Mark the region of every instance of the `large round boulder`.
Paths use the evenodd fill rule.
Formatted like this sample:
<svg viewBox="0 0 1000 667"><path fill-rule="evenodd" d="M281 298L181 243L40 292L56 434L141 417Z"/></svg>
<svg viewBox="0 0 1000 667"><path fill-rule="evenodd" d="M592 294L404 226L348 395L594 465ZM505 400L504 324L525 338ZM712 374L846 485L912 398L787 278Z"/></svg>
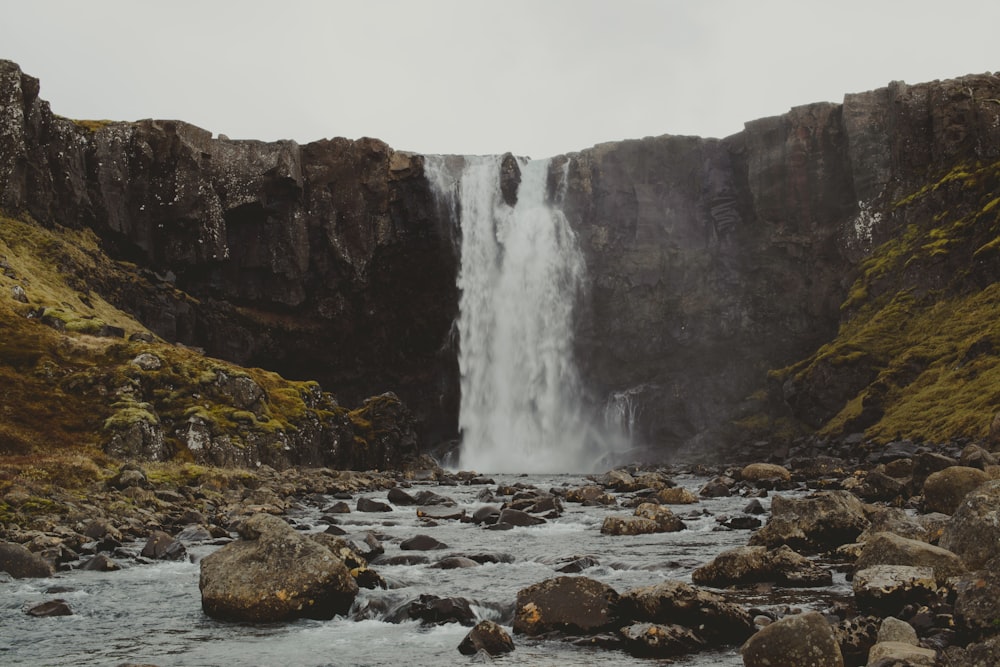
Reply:
<svg viewBox="0 0 1000 667"><path fill-rule="evenodd" d="M483 650L492 657L513 651L515 647L510 635L499 625L495 622L490 620L482 620L473 627L458 646L458 651L464 655L473 655Z"/></svg>
<svg viewBox="0 0 1000 667"><path fill-rule="evenodd" d="M0 571L6 572L15 578L49 577L53 575L54 569L52 565L20 544L4 542L0 542Z"/></svg>
<svg viewBox="0 0 1000 667"><path fill-rule="evenodd" d="M741 652L745 667L844 667L844 659L832 627L819 612L808 612L801 614L788 616L761 629L742 646Z"/></svg>
<svg viewBox="0 0 1000 667"><path fill-rule="evenodd" d="M946 514L953 514L967 494L980 486L989 479L988 474L978 468L962 466L951 466L928 476L923 485L924 509L928 512L940 512Z"/></svg>
<svg viewBox="0 0 1000 667"><path fill-rule="evenodd" d="M796 550L825 551L834 549L844 544L853 542L869 524L864 505L856 496L846 491L821 491L802 499L789 499L779 495L774 497L771 504L772 515L767 524L755 533L750 540L751 545L773 548L786 544Z"/></svg>
<svg viewBox="0 0 1000 667"><path fill-rule="evenodd" d="M517 594L513 627L515 633L533 635L556 631L571 635L587 635L599 633L614 628L619 620L615 610L620 596L613 588L601 582L585 577L559 576L522 589Z"/></svg>
<svg viewBox="0 0 1000 667"><path fill-rule="evenodd" d="M971 571L981 568L1000 551L1000 480L987 482L967 494L953 514L945 528L939 542L940 546L957 554Z"/></svg>
<svg viewBox="0 0 1000 667"><path fill-rule="evenodd" d="M899 565L931 567L938 582L943 583L950 577L964 573L966 569L960 558L951 551L917 540L899 536L888 532L873 534L865 544L855 565L855 570L862 570L875 565Z"/></svg>
<svg viewBox="0 0 1000 667"><path fill-rule="evenodd" d="M302 617L320 619L328 619L348 611L358 591L358 586L343 562L328 549L296 531L280 518L266 514L255 514L238 527L241 539L226 545L201 561L200 587L204 612L211 617L228 620L256 622L273 622Z"/></svg>

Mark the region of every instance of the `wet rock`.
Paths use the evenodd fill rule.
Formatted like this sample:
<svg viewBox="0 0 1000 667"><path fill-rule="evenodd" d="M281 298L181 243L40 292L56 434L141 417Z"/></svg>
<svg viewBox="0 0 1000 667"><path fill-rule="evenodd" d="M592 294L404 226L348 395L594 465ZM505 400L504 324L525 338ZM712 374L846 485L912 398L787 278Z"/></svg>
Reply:
<svg viewBox="0 0 1000 667"><path fill-rule="evenodd" d="M158 560L178 560L186 556L186 549L182 543L163 531L153 531L150 535L140 554L143 557Z"/></svg>
<svg viewBox="0 0 1000 667"><path fill-rule="evenodd" d="M394 505L403 505L405 506L418 504L415 498L399 487L391 487L387 493L387 500Z"/></svg>
<svg viewBox="0 0 1000 667"><path fill-rule="evenodd" d="M802 499L790 499L780 496L774 496L771 505L772 516L766 525L751 536L749 544L775 547L785 544L797 550L818 551L832 550L843 544L854 542L858 535L869 526L864 506L853 494L845 491L821 491Z"/></svg>
<svg viewBox="0 0 1000 667"><path fill-rule="evenodd" d="M866 542L878 533L891 533L903 537L928 542L932 542L930 532L924 522L925 516L915 518L902 509L894 507L885 507L875 506L867 514L870 521L869 527L858 536L858 542ZM938 514L947 520L947 516Z"/></svg>
<svg viewBox="0 0 1000 667"><path fill-rule="evenodd" d="M510 153L505 153L502 158L500 168L500 188L503 199L507 205L512 207L516 204L518 197L518 190L521 180L521 170L517 159Z"/></svg>
<svg viewBox="0 0 1000 667"><path fill-rule="evenodd" d="M94 519L87 524L82 532L83 535L94 540L101 540L108 537L120 543L123 538L122 534L111 522L106 519Z"/></svg>
<svg viewBox="0 0 1000 667"><path fill-rule="evenodd" d="M430 594L421 594L419 598L406 603L400 610L407 618L420 621L424 624L440 625L447 623L458 623L465 626L472 626L476 624L477 620L469 602L466 598L454 597L443 598ZM394 616L398 617L399 613Z"/></svg>
<svg viewBox="0 0 1000 667"><path fill-rule="evenodd" d="M969 444L962 450L959 461L961 465L985 470L990 466L997 465L1000 461L997 456L980 446L975 444Z"/></svg>
<svg viewBox="0 0 1000 667"><path fill-rule="evenodd" d="M474 655L480 651L484 651L491 656L495 656L514 651L515 647L512 639L503 627L491 620L483 620L476 624L463 639L457 649L464 655Z"/></svg>
<svg viewBox="0 0 1000 667"><path fill-rule="evenodd" d="M389 512L393 511L391 506L388 504L380 501L365 497L361 497L357 501L356 509L360 512Z"/></svg>
<svg viewBox="0 0 1000 667"><path fill-rule="evenodd" d="M844 660L832 628L825 618L817 612L807 612L802 614L787 616L761 629L742 646L741 652L746 667L844 667Z"/></svg>
<svg viewBox="0 0 1000 667"><path fill-rule="evenodd" d="M39 556L33 553L21 545L7 542L0 542L0 571L6 572L15 578L33 578L50 577L55 573L51 564Z"/></svg>
<svg viewBox="0 0 1000 667"><path fill-rule="evenodd" d="M483 524L488 525L495 524L499 519L501 511L499 507L491 506L485 506L478 509L472 514L472 522L478 525Z"/></svg>
<svg viewBox="0 0 1000 667"><path fill-rule="evenodd" d="M55 599L32 607L26 611L26 614L37 617L45 617L66 616L73 615L72 610L67 602L62 599Z"/></svg>
<svg viewBox="0 0 1000 667"><path fill-rule="evenodd" d="M946 526L939 542L940 546L957 554L971 571L982 567L1000 551L1000 481L989 481L966 495Z"/></svg>
<svg viewBox="0 0 1000 667"><path fill-rule="evenodd" d="M517 594L513 627L514 632L519 634L534 635L550 632L558 632L570 635L584 635L595 634L614 628L619 621L614 610L620 596L613 588L591 578L561 576L541 582L520 590Z"/></svg>
<svg viewBox="0 0 1000 667"><path fill-rule="evenodd" d="M748 516L738 516L734 517L718 517L717 522L721 525L732 530L754 530L762 525L762 520L756 517Z"/></svg>
<svg viewBox="0 0 1000 667"><path fill-rule="evenodd" d="M208 527L201 525L187 525L176 535L175 539L183 543L193 543L206 542L214 539L214 536Z"/></svg>
<svg viewBox="0 0 1000 667"><path fill-rule="evenodd" d="M955 554L945 549L919 541L884 532L872 535L865 544L855 565L856 571L877 565L894 565L923 566L932 568L937 581L942 584L950 577L964 573L966 569L960 558Z"/></svg>
<svg viewBox="0 0 1000 667"><path fill-rule="evenodd" d="M724 497L728 497L732 495L730 488L734 481L728 478L717 477L703 485L699 491L699 496L705 498Z"/></svg>
<svg viewBox="0 0 1000 667"><path fill-rule="evenodd" d="M744 546L724 551L709 563L696 569L692 574L692 581L697 584L720 588L738 584L765 582L773 582L780 585L798 587L824 586L832 583L832 574L786 546L770 549L760 546Z"/></svg>
<svg viewBox="0 0 1000 667"><path fill-rule="evenodd" d="M636 508L632 517L622 517L610 516L605 518L601 530L602 534L615 535L633 535L681 531L686 527L682 520L667 508L653 503L642 503Z"/></svg>
<svg viewBox="0 0 1000 667"><path fill-rule="evenodd" d="M653 497L660 503L668 505L673 504L693 504L698 502L698 498L688 489L681 487L669 487L658 490Z"/></svg>
<svg viewBox="0 0 1000 667"><path fill-rule="evenodd" d="M650 658L668 658L698 651L706 647L706 642L690 629L679 625L666 625L645 622L628 625L620 629L620 633L624 640L624 648L630 654L637 657Z"/></svg>
<svg viewBox="0 0 1000 667"><path fill-rule="evenodd" d="M951 466L928 476L923 485L924 509L928 512L939 512L947 514L953 514L967 494L985 483L989 478L985 472L977 468L958 466Z"/></svg>
<svg viewBox="0 0 1000 667"><path fill-rule="evenodd" d="M636 480L627 470L616 469L599 476L595 480L602 486L606 488L610 488L620 492L634 491L638 488Z"/></svg>
<svg viewBox="0 0 1000 667"><path fill-rule="evenodd" d="M447 545L428 535L418 535L404 540L400 543L400 549L406 551L421 551L436 550L448 548Z"/></svg>
<svg viewBox="0 0 1000 667"><path fill-rule="evenodd" d="M660 624L684 626L694 631L698 637L714 644L740 644L754 632L752 617L744 608L730 602L723 596L691 586L679 581L667 581L654 585L631 590L622 595L619 601L619 613L623 618Z"/></svg>
<svg viewBox="0 0 1000 667"><path fill-rule="evenodd" d="M763 463L753 463L744 467L741 471L740 478L744 481L756 484L763 483L768 483L773 485L776 482L786 482L791 480L791 474L789 470L783 466L777 464Z"/></svg>
<svg viewBox="0 0 1000 667"><path fill-rule="evenodd" d="M391 566L400 565L407 566L428 564L430 562L427 556L416 554L401 554L396 556L386 557L381 557L374 562L377 564Z"/></svg>
<svg viewBox="0 0 1000 667"><path fill-rule="evenodd" d="M591 556L573 557L565 563L556 568L557 572L569 574L573 574L581 572L588 568L600 565L599 560Z"/></svg>
<svg viewBox="0 0 1000 667"><path fill-rule="evenodd" d="M891 502L908 495L909 480L896 478L889 475L883 470L876 469L869 472L865 477L864 482L857 491L859 496L869 501L878 501Z"/></svg>
<svg viewBox="0 0 1000 667"><path fill-rule="evenodd" d="M309 534L309 538L328 549L345 565L360 588L373 589L379 588L384 589L388 586L383 578L376 572L368 568L368 559L355 548L353 544L342 538L325 533Z"/></svg>
<svg viewBox="0 0 1000 667"><path fill-rule="evenodd" d="M907 667L934 667L938 664L936 659L937 653L933 650L902 642L889 641L876 643L869 652L868 665L881 666L905 665Z"/></svg>
<svg viewBox="0 0 1000 667"><path fill-rule="evenodd" d="M327 507L324 511L334 514L343 514L350 513L351 509L347 503L343 501L339 501Z"/></svg>
<svg viewBox="0 0 1000 667"><path fill-rule="evenodd" d="M595 485L590 485L567 490L565 498L568 502L582 503L585 504L616 505L617 502L614 496L605 492L603 487Z"/></svg>
<svg viewBox="0 0 1000 667"><path fill-rule="evenodd" d="M768 511L763 506L759 499L755 498L746 504L742 510L745 514L756 515L764 514Z"/></svg>
<svg viewBox="0 0 1000 667"><path fill-rule="evenodd" d="M82 564L79 569L86 571L98 571L107 572L120 570L121 566L104 554L97 554Z"/></svg>
<svg viewBox="0 0 1000 667"><path fill-rule="evenodd" d="M457 505L456 500L429 490L420 490L414 497L417 504L424 506L445 506L452 507Z"/></svg>
<svg viewBox="0 0 1000 667"><path fill-rule="evenodd" d="M852 586L859 609L868 610L885 615L896 615L906 604L923 605L936 599L938 592L933 569L929 567L922 567L895 565L876 565L856 572L852 582Z"/></svg>
<svg viewBox="0 0 1000 667"><path fill-rule="evenodd" d="M419 518L431 520L464 520L466 516L465 509L445 506L424 506L417 508L416 513Z"/></svg>
<svg viewBox="0 0 1000 667"><path fill-rule="evenodd" d="M215 618L253 622L274 622L301 617L325 619L348 612L359 588L345 565L329 549L300 534L279 518L265 514L255 514L240 525L241 539L225 546L201 560L200 588L204 613Z"/></svg>
<svg viewBox="0 0 1000 667"><path fill-rule="evenodd" d="M434 569L442 569L444 570L468 568L481 566L479 562L463 556L450 556L439 560L431 566Z"/></svg>
<svg viewBox="0 0 1000 667"><path fill-rule="evenodd" d="M521 527L538 525L547 523L545 519L540 517L534 516L523 511L509 508L504 508L500 513L498 519L498 523Z"/></svg>

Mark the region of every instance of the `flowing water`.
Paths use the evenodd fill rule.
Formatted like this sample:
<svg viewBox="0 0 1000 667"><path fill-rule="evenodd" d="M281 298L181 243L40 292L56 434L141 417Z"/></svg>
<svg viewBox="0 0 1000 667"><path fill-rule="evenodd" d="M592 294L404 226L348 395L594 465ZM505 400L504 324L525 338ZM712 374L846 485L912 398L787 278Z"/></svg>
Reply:
<svg viewBox="0 0 1000 667"><path fill-rule="evenodd" d="M388 590L361 590L350 617L325 621L303 620L278 624L225 623L207 618L200 609L198 560L219 547L188 544L190 560L137 565L118 557L125 570L107 573L71 571L43 580L0 579L0 665L67 665L113 666L127 661L152 663L161 666L275 665L298 667L386 665L439 666L474 662L456 650L469 628L454 623L424 627L414 621L388 623L392 609L423 594L469 598L479 618L495 619L509 629L517 590L560 574L555 570L568 559L581 555L593 555L599 563L581 574L605 582L620 592L670 579L690 580L690 572L723 550L746 543L748 531L719 530L715 516L738 513L746 498L704 499L696 505L675 508L689 527L681 532L639 536L604 536L599 527L609 513L631 513L623 508L587 507L567 503L564 515L539 526L492 532L470 523L443 521L433 527L423 524L412 507L397 507L391 512L343 514L339 522L349 539L361 540L369 532L380 537L387 557L401 555L400 541L424 533L449 545L448 549L426 552L429 564L372 566L389 584ZM506 665L649 665L657 662L632 658L621 651L577 647L564 642L535 640L515 635L516 651L495 661ZM446 555L485 553L507 557L511 561L453 570L434 569L430 565ZM302 529L321 532L326 527L319 518L334 498L309 498L292 515ZM706 667L743 664L734 647L678 658L678 664ZM496 483L530 483L541 489L586 483L581 477L561 476L494 476ZM65 598L74 610L73 616L34 619L23 612L27 607L55 598ZM484 504L476 499L482 486L436 486L432 489L455 500L470 513ZM829 591L796 591L795 605L821 608ZM749 603L763 606L789 603L779 592ZM676 482L695 491L704 480L678 475ZM385 491L364 495L385 500ZM846 589L842 577L832 593Z"/></svg>
<svg viewBox="0 0 1000 667"><path fill-rule="evenodd" d="M501 191L501 160L500 156L463 157L461 170L450 168L448 158L427 158L427 176L460 230L461 262L458 284L461 293L458 324L461 391L459 426L462 435L461 466L468 469L516 472L590 471L600 455L582 413L580 383L573 355L573 310L584 281L584 260L573 231L558 205L565 180L549 196L549 160L519 161L521 180L514 206L507 205Z"/></svg>

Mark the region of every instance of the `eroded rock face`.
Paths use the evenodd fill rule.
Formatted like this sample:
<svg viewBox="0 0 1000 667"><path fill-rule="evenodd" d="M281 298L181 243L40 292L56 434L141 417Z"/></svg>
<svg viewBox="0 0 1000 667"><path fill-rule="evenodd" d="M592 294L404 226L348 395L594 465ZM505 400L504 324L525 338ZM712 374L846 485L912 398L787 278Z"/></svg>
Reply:
<svg viewBox="0 0 1000 667"><path fill-rule="evenodd" d="M256 514L245 521L239 530L242 539L224 546L201 561L200 588L204 613L218 619L253 622L276 622L300 617L326 619L348 611L359 588L343 562L328 549L296 531L280 518L266 514Z"/></svg>
<svg viewBox="0 0 1000 667"><path fill-rule="evenodd" d="M659 624L684 626L694 631L696 636L711 643L740 644L753 633L754 628L751 616L745 609L718 594L696 588L679 581L668 581L656 585L630 590L621 597L619 604L620 613L624 617L639 621L648 621Z"/></svg>
<svg viewBox="0 0 1000 667"><path fill-rule="evenodd" d="M850 493L843 491L821 491L802 499L790 499L775 495L771 507L772 515L768 523L751 537L750 544L775 547L785 544L794 548L815 551L829 550L853 541L870 523L866 516L863 503Z"/></svg>

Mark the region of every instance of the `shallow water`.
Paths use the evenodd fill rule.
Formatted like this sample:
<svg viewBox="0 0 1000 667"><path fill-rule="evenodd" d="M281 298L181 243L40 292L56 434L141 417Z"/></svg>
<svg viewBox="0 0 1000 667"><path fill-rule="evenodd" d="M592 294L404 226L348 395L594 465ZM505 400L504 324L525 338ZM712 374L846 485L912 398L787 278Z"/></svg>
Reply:
<svg viewBox="0 0 1000 667"><path fill-rule="evenodd" d="M433 666L470 663L475 659L458 654L457 646L470 628L455 624L427 627L414 622L388 623L381 612L424 594L467 597L480 618L494 619L508 627L517 590L555 576L564 559L591 554L601 563L581 574L607 583L620 592L670 579L689 581L691 572L725 549L746 544L750 532L717 530L716 516L739 514L747 498L705 499L695 505L673 507L689 527L681 532L629 537L600 535L600 525L608 513L631 514L628 508L585 507L566 502L564 515L543 525L504 531L488 531L469 523L442 521L432 528L423 524L412 507L395 507L393 512L339 514L348 538L360 539L372 531L382 541L387 557L402 554L398 543L417 534L428 534L449 545L448 549L423 553L431 563L450 555L485 553L510 556L512 562L449 570L434 569L426 565L373 566L390 584L389 590L361 590L355 604L355 619L305 620L279 624L242 624L214 621L201 613L197 561L218 547L189 544L190 561L135 565L112 573L70 571L45 580L0 580L0 665L117 665L123 662L145 662L167 666L268 665L295 667L390 665ZM507 665L649 665L657 662L632 658L624 653L514 636L516 652L494 660ZM674 663L701 667L743 665L735 647L676 659ZM493 476L496 483L532 483L542 490L562 485L577 486L587 482L578 476ZM71 617L33 618L24 613L25 608L55 598L65 598L75 612ZM483 486L433 486L426 487L457 500L470 514L483 504L475 499ZM822 609L828 596L842 594L847 586L837 577L833 589L793 592L795 606ZM321 532L321 507L305 503L292 514L296 521ZM758 606L790 604L782 590L747 600ZM696 491L704 480L678 475L676 482ZM70 588L68 592L46 593L53 586ZM385 501L385 491L364 495Z"/></svg>

